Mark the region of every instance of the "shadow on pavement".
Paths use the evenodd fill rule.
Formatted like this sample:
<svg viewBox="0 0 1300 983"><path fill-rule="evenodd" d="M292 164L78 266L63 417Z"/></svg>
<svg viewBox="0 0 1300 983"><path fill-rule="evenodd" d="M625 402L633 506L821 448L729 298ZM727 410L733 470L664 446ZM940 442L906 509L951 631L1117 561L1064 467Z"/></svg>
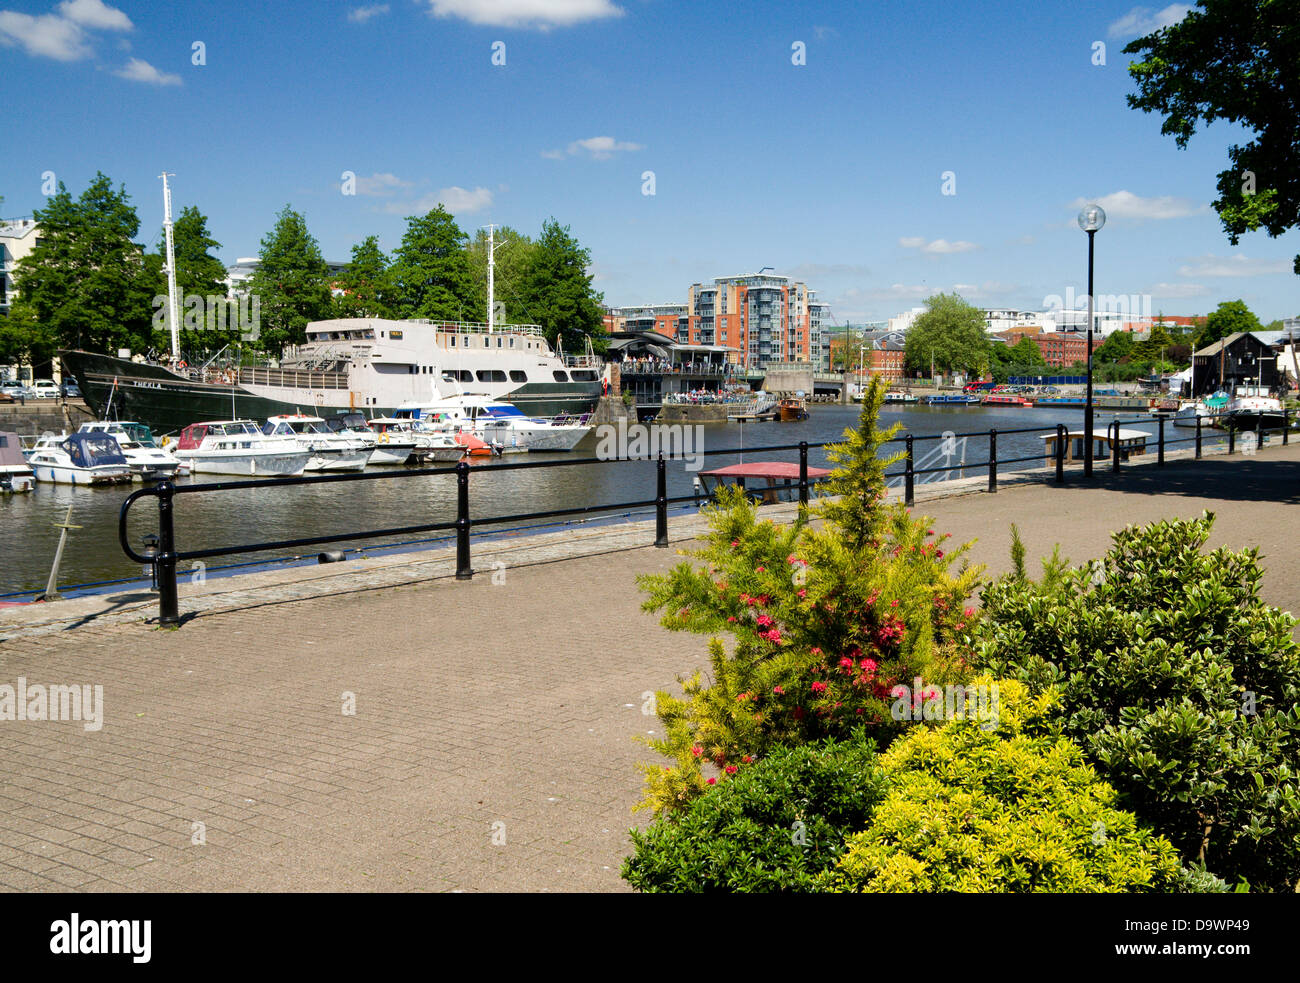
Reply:
<svg viewBox="0 0 1300 983"><path fill-rule="evenodd" d="M1276 502L1280 504L1300 504L1300 462L1294 461L1235 456L1228 458L1170 461L1163 467L1148 465L1121 469L1118 475L1111 472L1109 462L1097 470L1090 485L1079 475L1068 475L1063 489L1084 490L1102 488L1120 492L1150 495L1175 495L1229 501Z"/></svg>

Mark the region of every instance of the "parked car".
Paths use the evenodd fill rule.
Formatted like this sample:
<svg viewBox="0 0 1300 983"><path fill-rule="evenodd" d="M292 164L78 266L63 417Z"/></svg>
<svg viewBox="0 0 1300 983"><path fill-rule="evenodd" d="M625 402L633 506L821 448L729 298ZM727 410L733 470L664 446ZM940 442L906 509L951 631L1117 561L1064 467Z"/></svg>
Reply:
<svg viewBox="0 0 1300 983"><path fill-rule="evenodd" d="M67 380L62 387L62 392L65 397L70 398L81 398L82 394L75 380Z"/></svg>
<svg viewBox="0 0 1300 983"><path fill-rule="evenodd" d="M51 380L36 380L32 385L32 389L37 398L58 398L60 394L60 386Z"/></svg>
<svg viewBox="0 0 1300 983"><path fill-rule="evenodd" d="M0 391L16 400L22 400L35 398L34 392L26 386L20 383L8 383L0 387Z"/></svg>

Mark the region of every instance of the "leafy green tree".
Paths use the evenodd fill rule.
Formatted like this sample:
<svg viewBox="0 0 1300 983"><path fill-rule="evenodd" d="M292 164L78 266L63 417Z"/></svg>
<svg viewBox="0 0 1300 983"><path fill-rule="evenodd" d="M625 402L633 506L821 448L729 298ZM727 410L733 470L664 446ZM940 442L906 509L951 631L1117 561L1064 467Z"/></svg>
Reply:
<svg viewBox="0 0 1300 983"><path fill-rule="evenodd" d="M932 355L935 371L946 373L961 370L983 374L991 363L992 355L985 331L985 319L983 313L956 294L940 293L926 300L927 309L906 333L905 364L908 371L929 372Z"/></svg>
<svg viewBox="0 0 1300 983"><path fill-rule="evenodd" d="M1133 359L1149 362L1155 361L1161 357L1164 350L1169 348L1174 344L1173 339L1163 325L1154 324L1147 338L1134 343L1130 354Z"/></svg>
<svg viewBox="0 0 1300 983"><path fill-rule="evenodd" d="M1199 350L1223 338L1235 333L1261 331L1262 327L1256 315L1240 300L1221 302L1213 313L1207 316L1205 325L1196 337L1195 348Z"/></svg>
<svg viewBox="0 0 1300 983"><path fill-rule="evenodd" d="M1118 363L1130 357L1134 347L1133 333L1125 330L1118 330L1111 333L1094 352L1094 367L1107 363Z"/></svg>
<svg viewBox="0 0 1300 983"><path fill-rule="evenodd" d="M333 307L328 271L315 238L309 233L304 216L287 205L277 214L275 227L262 239L258 266L248 283L247 293L260 298L260 344L268 351L280 353L286 345L302 344L305 340L305 326L311 321L328 318Z"/></svg>
<svg viewBox="0 0 1300 983"><path fill-rule="evenodd" d="M340 317L392 318L397 316L389 260L380 248L377 237L371 236L352 247L351 259L338 282L344 293L335 302L336 315Z"/></svg>
<svg viewBox="0 0 1300 983"><path fill-rule="evenodd" d="M1201 519L1163 521L1117 532L1107 555L1074 570L1058 558L1046 563L1038 584L1017 572L986 588L973 661L996 676L1020 678L1038 693L1054 688L1060 695L1059 723L1133 813L1176 846L1187 866L1200 864L1230 884L1244 879L1255 889L1290 892L1300 888L1300 648L1293 636L1297 620L1260 600L1261 569L1258 549L1204 551L1214 520L1208 512Z"/></svg>
<svg viewBox="0 0 1300 983"><path fill-rule="evenodd" d="M459 321L477 321L484 310L483 296L474 283L466 249L467 237L443 206L439 205L424 216L406 218L407 228L389 271L396 296L396 306L401 317Z"/></svg>
<svg viewBox="0 0 1300 983"><path fill-rule="evenodd" d="M494 319L497 324L515 324L534 323L523 299L528 289L526 281L536 253L536 245L528 236L508 226L502 226L494 231L495 246L494 296L497 306L498 316ZM471 273L475 285L486 295L488 256L488 234L486 229L478 229L467 248ZM486 308L474 316L473 320L486 318Z"/></svg>
<svg viewBox="0 0 1300 983"><path fill-rule="evenodd" d="M139 230L139 220L127 194L99 172L76 202L61 182L45 208L33 211L42 231L34 250L15 265L17 296L12 308L33 353L57 347L86 348L110 353L120 347L148 348L150 336L151 299L157 284L148 281L140 247L132 241Z"/></svg>
<svg viewBox="0 0 1300 983"><path fill-rule="evenodd" d="M550 343L562 342L566 353L582 352L586 338L590 337L596 350L603 351L607 343L604 335L602 305L603 295L593 290L590 272L590 252L579 244L566 227L561 227L553 217L544 223L542 233L534 246L529 269L525 278L524 305L542 327Z"/></svg>
<svg viewBox="0 0 1300 983"><path fill-rule="evenodd" d="M1129 107L1164 115L1161 133L1174 136L1180 149L1186 147L1198 124L1222 120L1239 125L1256 135L1248 144L1228 147L1229 167L1218 175L1219 198L1213 203L1234 246L1243 233L1263 228L1273 238L1300 224L1300 72L1295 26L1300 22L1300 5L1294 0L1200 0L1180 23L1132 42L1124 52L1143 56L1129 65L1139 93L1127 97ZM1293 269L1300 275L1300 255L1296 256Z"/></svg>

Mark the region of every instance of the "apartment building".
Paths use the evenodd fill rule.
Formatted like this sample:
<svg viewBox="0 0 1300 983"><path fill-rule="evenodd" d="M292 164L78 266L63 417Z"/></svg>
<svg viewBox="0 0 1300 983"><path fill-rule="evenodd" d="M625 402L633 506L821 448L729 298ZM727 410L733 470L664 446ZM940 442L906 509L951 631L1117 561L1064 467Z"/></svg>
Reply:
<svg viewBox="0 0 1300 983"><path fill-rule="evenodd" d="M32 219L17 219L0 222L0 314L8 314L15 294L14 272L17 262L32 252L38 240L39 230L38 224Z"/></svg>

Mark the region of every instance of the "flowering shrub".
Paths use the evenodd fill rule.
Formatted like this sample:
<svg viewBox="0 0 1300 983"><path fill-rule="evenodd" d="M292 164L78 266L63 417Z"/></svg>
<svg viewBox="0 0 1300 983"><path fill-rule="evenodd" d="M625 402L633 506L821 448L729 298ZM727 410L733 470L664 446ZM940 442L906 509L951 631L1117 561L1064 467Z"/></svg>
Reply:
<svg viewBox="0 0 1300 983"><path fill-rule="evenodd" d="M630 832L636 852L623 863L622 875L634 888L647 892L763 892L815 890L818 877L840 859L845 838L864 827L884 792L873 746L859 733L854 740L776 749L770 757L757 761L671 818L658 821L643 831Z"/></svg>
<svg viewBox="0 0 1300 983"><path fill-rule="evenodd" d="M723 495L709 515L710 530L703 548L665 575L641 577L648 611L661 611L665 627L712 635L728 631L736 639L730 652L716 636L709 643L712 679L706 684L699 673L683 681L684 698L658 693L657 708L667 736L649 744L674 762L671 766L644 765L648 791L643 804L660 813L678 808L744 767L744 758L764 755L777 745L845 737L860 724L885 741L905 726L891 719L891 687L919 676L938 684L964 680L967 637L976 615L965 604L978 579L977 569L949 570L967 547L945 550L946 539L899 504L885 503L885 468L876 451L891 434L875 430L885 387L875 384L864 401L860 423L830 455L837 464L828 485L833 498L784 527L758 520L756 508L737 489ZM720 773L705 777L710 765Z"/></svg>
<svg viewBox="0 0 1300 983"><path fill-rule="evenodd" d="M882 892L1126 892L1177 890L1184 881L1176 850L1166 840L1139 826L1133 814L1116 809L1117 793L1098 778L1075 743L1052 733L1053 692L1031 696L1027 687L1015 680L1001 680L1002 708L996 729L986 730L973 721L952 720L939 729L921 728L896 741L880 761L888 790L866 830L848 839L844 856L820 881L824 890Z"/></svg>
<svg viewBox="0 0 1300 983"><path fill-rule="evenodd" d="M1022 678L1036 692L1058 689L1063 732L1077 740L1098 772L1124 796L1125 805L1176 846L1188 866L1199 864L1223 880L1265 890L1290 891L1300 886L1300 646L1293 639L1296 619L1261 602L1257 591L1262 574L1256 550L1203 552L1214 518L1208 513L1198 520L1159 522L1118 532L1106 557L1071 571L1064 562L1046 564L1042 582L1028 581L1018 561L1017 571L986 589L976 657L990 672Z"/></svg>

